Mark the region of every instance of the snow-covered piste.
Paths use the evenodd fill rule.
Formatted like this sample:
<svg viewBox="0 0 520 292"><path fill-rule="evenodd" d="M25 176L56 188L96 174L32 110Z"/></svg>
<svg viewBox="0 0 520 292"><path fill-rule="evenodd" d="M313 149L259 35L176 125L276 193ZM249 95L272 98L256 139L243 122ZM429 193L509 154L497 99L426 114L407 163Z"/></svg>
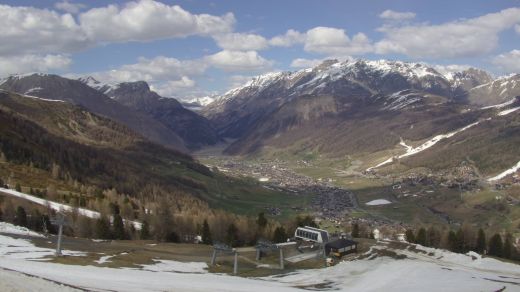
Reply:
<svg viewBox="0 0 520 292"><path fill-rule="evenodd" d="M0 192L19 198L30 201L37 204L50 207L53 210L60 212L72 212L77 210L78 214L87 217L91 218L96 219L100 217L100 213L96 211L91 210L82 208L75 208L71 206L64 204L55 202L34 196L14 190L0 187ZM140 230L142 226L142 223L135 221L127 220L123 221L133 224L135 229Z"/></svg>
<svg viewBox="0 0 520 292"><path fill-rule="evenodd" d="M73 291L77 288L92 291L278 291L332 290L337 291L458 291L500 291L518 291L520 287L520 266L488 258L483 258L473 252L466 255L435 249L411 245L394 246L389 242L380 242L369 251L356 260L341 262L330 268L300 270L292 271L282 275L254 278L246 278L221 274L212 274L207 271L207 264L202 262L185 263L168 260L156 260L154 264L136 266L135 268L110 268L106 267L69 265L47 262L54 251L50 249L37 247L28 239L9 236L0 234L0 290L31 291L38 287L42 290L63 291ZM67 251L66 255L83 256L82 252ZM19 229L15 226L8 226L12 229ZM399 256L391 256L392 252Z"/></svg>
<svg viewBox="0 0 520 292"><path fill-rule="evenodd" d="M440 134L433 137L417 147L413 147L408 145L401 139L400 145L406 148L406 152L403 154L397 156L398 159L414 155L419 153L430 148L442 140L453 137L453 136L464 131L481 123L483 121L478 121L464 127L448 133L444 134ZM374 169L393 162L394 157L392 157L380 163L375 166L368 168L367 171Z"/></svg>
<svg viewBox="0 0 520 292"><path fill-rule="evenodd" d="M497 175L488 179L488 181L496 181L506 177L507 176L514 173L520 169L520 160L518 163L509 169L508 169Z"/></svg>

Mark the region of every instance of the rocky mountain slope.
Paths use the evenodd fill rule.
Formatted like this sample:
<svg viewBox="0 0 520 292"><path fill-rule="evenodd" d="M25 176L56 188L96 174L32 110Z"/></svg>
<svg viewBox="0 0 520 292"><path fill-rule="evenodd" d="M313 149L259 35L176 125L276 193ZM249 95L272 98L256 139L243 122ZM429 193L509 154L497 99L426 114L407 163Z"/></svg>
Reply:
<svg viewBox="0 0 520 292"><path fill-rule="evenodd" d="M183 141L176 133L161 123L146 115L135 111L111 99L104 94L79 81L65 78L56 75L38 74L26 75L12 76L0 82L0 89L45 99L66 101L84 108L93 113L101 115L109 118L125 125L149 139L160 144L183 151L187 151Z"/></svg>
<svg viewBox="0 0 520 292"><path fill-rule="evenodd" d="M472 88L468 91L468 98L471 103L476 104L489 106L490 105L499 104L507 101L516 96L520 96L520 74L513 74L513 75L502 77L480 85Z"/></svg>
<svg viewBox="0 0 520 292"><path fill-rule="evenodd" d="M511 104L517 94L516 76L491 81L491 76L482 70L470 69L461 72L444 75L424 64L393 61L372 61L360 60L340 62L330 59L313 68L292 72L271 73L257 77L241 87L231 90L203 109L202 113L213 122L222 136L238 139L225 150L231 154L252 155L287 154L298 157L305 153L315 153L336 157L348 155L363 159L366 166L374 165L400 151L396 146L403 140L418 145L432 138L490 118L497 115L497 108L481 106L509 101L508 107L515 108ZM509 147L515 143L514 137L502 134L505 128L513 131L518 126L515 121L516 112L502 119L514 118L508 122L488 122L471 129L480 132L482 136L494 137ZM478 152L484 155L492 155L493 146L480 143L461 143L468 147L480 147ZM520 157L519 150L512 150L511 156ZM499 99L492 94L500 88ZM413 165L428 166L426 162Z"/></svg>
<svg viewBox="0 0 520 292"><path fill-rule="evenodd" d="M119 193L146 198L154 196L153 201L157 199L158 188L177 200L179 204L187 207L206 206L232 210L238 213L257 212L258 200L279 198L286 195L280 192L268 190L253 182L231 178L217 172L215 173L186 154L151 142L141 135L123 125L67 102L38 98L0 90L0 178L11 177L14 170L26 167L38 171L38 185L33 185L35 173L16 171L16 179L26 186L45 188L47 183L57 179L50 177L51 169L57 164L64 180L74 181L103 190L115 188ZM262 196L258 199L254 195Z"/></svg>
<svg viewBox="0 0 520 292"><path fill-rule="evenodd" d="M159 96L156 92L152 91L147 83L143 81L122 83L112 86L103 84L90 77L79 80L103 93L119 103L135 111L148 116L159 122L182 138L184 142L189 149L197 149L209 145L213 145L219 141L216 131L207 119L186 108L173 98L166 98Z"/></svg>

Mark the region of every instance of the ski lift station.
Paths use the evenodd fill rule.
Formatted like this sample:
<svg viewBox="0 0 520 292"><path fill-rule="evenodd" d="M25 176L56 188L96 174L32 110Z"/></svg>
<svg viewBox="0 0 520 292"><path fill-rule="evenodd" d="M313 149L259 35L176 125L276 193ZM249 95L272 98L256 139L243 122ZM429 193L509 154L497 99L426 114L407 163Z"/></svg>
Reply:
<svg viewBox="0 0 520 292"><path fill-rule="evenodd" d="M303 227L298 227L295 231L295 238L300 239L306 241L314 242L322 244L327 243L329 240L329 233L325 230L307 226Z"/></svg>

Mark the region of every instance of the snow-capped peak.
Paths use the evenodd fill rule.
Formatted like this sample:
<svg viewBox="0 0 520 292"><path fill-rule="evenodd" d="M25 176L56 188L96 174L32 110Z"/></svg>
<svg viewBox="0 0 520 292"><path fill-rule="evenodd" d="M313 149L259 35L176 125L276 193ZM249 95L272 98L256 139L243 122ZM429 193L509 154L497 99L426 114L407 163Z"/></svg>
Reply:
<svg viewBox="0 0 520 292"><path fill-rule="evenodd" d="M111 91L117 89L119 85L115 84L104 83L99 81L93 77L91 76L87 76L79 78L77 80L87 85L92 88L97 90L105 94L107 94Z"/></svg>
<svg viewBox="0 0 520 292"><path fill-rule="evenodd" d="M218 98L219 101L230 99L240 92L245 89L250 89L260 91L271 84L275 81L280 79L287 73L281 72L272 72L254 77L249 81L243 85L239 87L232 89L228 91L223 95Z"/></svg>
<svg viewBox="0 0 520 292"><path fill-rule="evenodd" d="M186 103L197 104L203 107L208 105L215 101L216 96L206 96L202 97L198 97L183 101Z"/></svg>

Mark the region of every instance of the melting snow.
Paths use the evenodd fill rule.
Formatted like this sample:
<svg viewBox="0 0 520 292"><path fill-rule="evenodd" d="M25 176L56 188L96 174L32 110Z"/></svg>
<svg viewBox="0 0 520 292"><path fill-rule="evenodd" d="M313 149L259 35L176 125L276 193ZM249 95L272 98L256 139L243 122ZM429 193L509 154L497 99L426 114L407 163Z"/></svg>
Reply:
<svg viewBox="0 0 520 292"><path fill-rule="evenodd" d="M169 260L162 260L154 259L155 264L147 265L141 265L141 270L156 272L169 272L190 273L207 273L208 265L204 262L181 262Z"/></svg>
<svg viewBox="0 0 520 292"><path fill-rule="evenodd" d="M45 101L56 102L64 102L66 101L60 100L49 99L41 98L36 96L28 95L21 95L21 96L30 98L37 99Z"/></svg>
<svg viewBox="0 0 520 292"><path fill-rule="evenodd" d="M516 108L512 108L510 109L504 110L498 113L499 116L504 116L516 111L519 109L520 109L520 107L514 107Z"/></svg>
<svg viewBox="0 0 520 292"><path fill-rule="evenodd" d="M480 109L484 109L497 108L499 109L507 106L513 104L516 100L517 99L512 99L510 100L500 104L488 106L483 107Z"/></svg>
<svg viewBox="0 0 520 292"><path fill-rule="evenodd" d="M451 137L472 127L477 125L483 121L478 121L468 125L464 127L446 134L439 134L415 148L412 147L405 144L403 140L401 139L400 145L406 147L406 152L403 154L396 157L398 159L414 155L432 147L440 141ZM387 164L393 162L394 156L384 161L373 167L368 168L367 171L374 169ZM489 118L485 120L489 120Z"/></svg>
<svg viewBox="0 0 520 292"><path fill-rule="evenodd" d="M21 235L37 237L44 237L42 234L32 231L25 227L19 226L14 225L6 222L0 222L0 233L5 233Z"/></svg>
<svg viewBox="0 0 520 292"><path fill-rule="evenodd" d="M514 173L520 169L520 160L516 165L511 168L506 170L494 177L489 178L488 181L496 181L502 179L507 176Z"/></svg>
<svg viewBox="0 0 520 292"><path fill-rule="evenodd" d="M109 263L111 262L110 259L114 257L115 257L115 255L111 255L109 256L105 256L99 257L101 258L93 262L95 262L99 264Z"/></svg>
<svg viewBox="0 0 520 292"><path fill-rule="evenodd" d="M162 260L153 265L144 265L142 269L128 268L119 269L93 266L80 266L28 260L19 254L39 257L54 251L35 247L27 240L15 239L0 235L0 268L16 271L40 278L30 278L14 283L16 289L29 290L35 282L45 279L87 290L102 291L257 291L295 291L324 289L339 291L385 291L389 292L406 291L495 291L506 287L507 291L515 289L520 281L520 269L518 265L506 263L494 259L477 257L417 246L427 252L424 254L409 250L390 250L407 256L400 261L383 255L367 259L341 262L332 267L319 269L297 270L291 273L259 278L247 278L207 273L205 263L184 263ZM380 244L371 250L388 248ZM19 253L5 252L15 250Z"/></svg>
<svg viewBox="0 0 520 292"><path fill-rule="evenodd" d="M0 192L2 192L19 198L24 199L43 206L48 206L52 209L58 211L72 212L76 209L68 205L55 202L40 198L13 190L0 187ZM77 208L78 214L91 218L96 219L100 217L100 213L99 212L86 209L82 208ZM141 229L142 224L140 222L132 221L127 221L133 224L136 229Z"/></svg>
<svg viewBox="0 0 520 292"><path fill-rule="evenodd" d="M385 199L375 199L377 200L373 200L369 202L365 203L367 205L372 206L383 205L389 204L393 203Z"/></svg>
<svg viewBox="0 0 520 292"><path fill-rule="evenodd" d="M17 239L4 235L0 235L0 258L2 261L7 258L11 259L26 260L42 260L46 257L53 256L55 255L55 249L35 247L30 241L23 239ZM86 254L82 252L66 250L62 250L62 254L69 256L85 256Z"/></svg>

